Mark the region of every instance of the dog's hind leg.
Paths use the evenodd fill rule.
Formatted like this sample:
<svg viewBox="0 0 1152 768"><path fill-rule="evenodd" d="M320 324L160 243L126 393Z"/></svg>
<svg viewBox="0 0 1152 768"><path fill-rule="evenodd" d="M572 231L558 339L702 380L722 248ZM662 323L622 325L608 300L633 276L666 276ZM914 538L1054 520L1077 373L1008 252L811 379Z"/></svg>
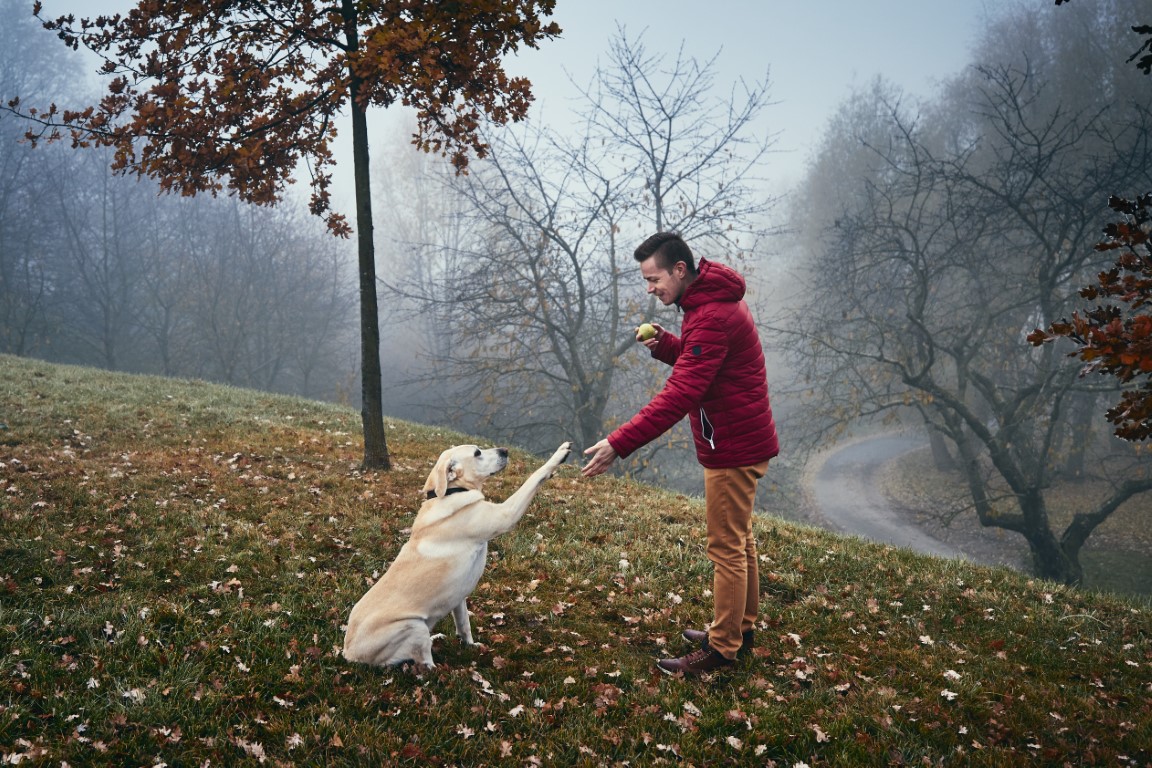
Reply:
<svg viewBox="0 0 1152 768"><path fill-rule="evenodd" d="M457 637L466 645L474 645L474 641L472 636L466 598L452 609L452 616L455 624Z"/></svg>

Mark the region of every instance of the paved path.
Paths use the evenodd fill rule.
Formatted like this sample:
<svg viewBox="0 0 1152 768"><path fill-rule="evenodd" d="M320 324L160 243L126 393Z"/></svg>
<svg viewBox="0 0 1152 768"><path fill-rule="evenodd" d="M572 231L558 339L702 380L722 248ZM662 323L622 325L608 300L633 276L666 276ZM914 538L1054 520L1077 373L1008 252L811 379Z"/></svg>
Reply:
<svg viewBox="0 0 1152 768"><path fill-rule="evenodd" d="M965 558L964 554L953 547L932 537L891 508L879 484L879 473L885 464L898 456L926 445L923 437L891 435L864 439L836 449L826 457L812 480L813 496L821 514L833 530L934 555L950 558Z"/></svg>

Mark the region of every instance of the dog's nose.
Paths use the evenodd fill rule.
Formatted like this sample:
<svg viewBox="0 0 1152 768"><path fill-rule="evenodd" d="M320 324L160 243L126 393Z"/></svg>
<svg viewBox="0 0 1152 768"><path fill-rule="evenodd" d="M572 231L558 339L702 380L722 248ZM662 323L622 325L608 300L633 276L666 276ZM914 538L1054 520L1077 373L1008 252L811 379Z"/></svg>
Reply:
<svg viewBox="0 0 1152 768"><path fill-rule="evenodd" d="M499 456L503 458L507 458L509 454L508 449L503 447L499 447L496 449Z"/></svg>

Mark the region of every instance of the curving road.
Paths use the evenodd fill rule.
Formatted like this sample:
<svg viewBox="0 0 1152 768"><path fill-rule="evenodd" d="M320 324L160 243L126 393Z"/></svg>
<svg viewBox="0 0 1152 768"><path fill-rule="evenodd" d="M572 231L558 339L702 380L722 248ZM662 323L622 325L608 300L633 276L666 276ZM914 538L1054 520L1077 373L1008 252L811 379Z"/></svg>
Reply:
<svg viewBox="0 0 1152 768"><path fill-rule="evenodd" d="M837 449L826 456L811 481L813 496L821 514L831 528L839 532L947 558L966 558L965 554L953 547L932 537L891 508L880 485L879 473L883 466L896 457L925 445L923 437L891 435L865 439Z"/></svg>

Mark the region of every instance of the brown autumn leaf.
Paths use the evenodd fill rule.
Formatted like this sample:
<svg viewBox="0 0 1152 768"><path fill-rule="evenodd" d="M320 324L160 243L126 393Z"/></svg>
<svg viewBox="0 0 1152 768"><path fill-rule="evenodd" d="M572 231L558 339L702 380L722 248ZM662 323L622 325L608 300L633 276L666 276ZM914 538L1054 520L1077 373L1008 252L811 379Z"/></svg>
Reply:
<svg viewBox="0 0 1152 768"><path fill-rule="evenodd" d="M501 63L503 56L560 34L559 26L544 19L552 13L556 0L466 0L462 2L409 4L399 0L346 4L335 13L328 5L281 0L252 4L212 0L197 4L138 2L130 14L95 19L66 16L41 21L69 47L84 46L106 59L107 94L96 104L78 109L27 108L24 114L52 130L32 134L30 141L70 139L74 145L115 148L114 170L155 178L164 190L186 195L228 192L255 204L273 204L280 199L304 159L311 172L311 212L325 218L332 232L346 236L351 232L343 216L330 209L330 191L336 123L352 101L360 108L401 104L414 108L419 125L413 141L423 150L447 153L458 168L465 168L470 152L482 157L488 151L478 134L484 116L500 123L523 118L532 97L528 80L508 76Z"/></svg>

